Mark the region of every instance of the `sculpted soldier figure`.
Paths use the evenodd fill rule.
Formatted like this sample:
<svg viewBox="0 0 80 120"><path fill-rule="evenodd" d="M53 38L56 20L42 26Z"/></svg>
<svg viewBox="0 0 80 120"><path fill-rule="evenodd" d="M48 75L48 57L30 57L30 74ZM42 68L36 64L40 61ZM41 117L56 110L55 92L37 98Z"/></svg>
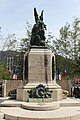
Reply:
<svg viewBox="0 0 80 120"><path fill-rule="evenodd" d="M45 34L46 26L43 21L43 9L40 16L38 16L36 9L35 7L34 10L35 23L32 29L32 34L30 43L31 45L40 46L45 46Z"/></svg>

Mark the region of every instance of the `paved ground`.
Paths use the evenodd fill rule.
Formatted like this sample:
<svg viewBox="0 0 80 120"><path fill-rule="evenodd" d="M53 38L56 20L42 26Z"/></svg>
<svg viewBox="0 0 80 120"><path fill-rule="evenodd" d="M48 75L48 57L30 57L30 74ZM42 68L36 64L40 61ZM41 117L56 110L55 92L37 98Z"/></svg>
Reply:
<svg viewBox="0 0 80 120"><path fill-rule="evenodd" d="M59 102L61 107L58 109L51 111L45 111L47 112L43 111L42 112L40 111L30 111L23 109L17 106L21 105L22 102L13 100L8 100L8 98L0 98L0 103L1 103L0 105L7 106L5 107L0 107L0 120L5 120L3 119L4 117L4 113L8 114L13 116L14 115L21 117L23 116L24 118L24 116L31 117L31 115L35 118L40 116L41 117L45 118L44 114L46 113L47 117L48 119L48 117L51 118L53 117L52 114L53 116L54 114L54 119L58 120L61 116L63 119L59 119L62 120L80 120L80 99L73 98L69 98L61 100L62 101L58 101L57 100L58 104ZM12 106L13 104L13 107L8 107L11 106ZM22 120L21 118L20 120ZM14 107L15 106L17 107ZM18 117L17 118L18 120Z"/></svg>
<svg viewBox="0 0 80 120"><path fill-rule="evenodd" d="M3 101L8 100L8 97L0 97L0 105ZM2 118L4 118L4 113L1 112L1 106L0 109L0 120L6 120Z"/></svg>

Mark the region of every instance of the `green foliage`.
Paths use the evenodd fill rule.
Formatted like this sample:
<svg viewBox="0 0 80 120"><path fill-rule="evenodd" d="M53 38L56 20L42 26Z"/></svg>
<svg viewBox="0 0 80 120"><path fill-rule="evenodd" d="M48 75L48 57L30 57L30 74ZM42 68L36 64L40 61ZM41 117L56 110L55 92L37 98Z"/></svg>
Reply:
<svg viewBox="0 0 80 120"><path fill-rule="evenodd" d="M18 66L17 78L21 80L23 79L23 65L24 57L24 53L20 52L19 58L17 62Z"/></svg>
<svg viewBox="0 0 80 120"><path fill-rule="evenodd" d="M7 79L12 79L12 75L10 74L9 74L8 70L7 65L3 64L0 64L0 79L2 79L7 80L5 79L9 80Z"/></svg>
<svg viewBox="0 0 80 120"><path fill-rule="evenodd" d="M70 93L66 90L63 90L63 95L64 95L68 96L69 94Z"/></svg>
<svg viewBox="0 0 80 120"><path fill-rule="evenodd" d="M4 46L3 44L3 50L13 50L13 51L17 49L17 42L15 34L8 34L8 36L9 37L5 38Z"/></svg>
<svg viewBox="0 0 80 120"><path fill-rule="evenodd" d="M60 72L62 73L63 79L73 79L76 75L76 77L80 77L80 67L79 67L77 63L76 65L76 62L74 60L65 58L61 56L57 55L56 58L56 62L57 72L58 74L58 67L60 67ZM65 67L67 72L66 74L66 76L64 71Z"/></svg>
<svg viewBox="0 0 80 120"><path fill-rule="evenodd" d="M24 53L28 51L30 46L31 34L31 30L32 28L28 21L26 23L26 35L27 33L26 38L22 38L20 42L19 51Z"/></svg>
<svg viewBox="0 0 80 120"><path fill-rule="evenodd" d="M27 52L30 46L30 40L28 38L25 38L21 39L19 50L20 52L24 52L25 54L26 50Z"/></svg>
<svg viewBox="0 0 80 120"><path fill-rule="evenodd" d="M60 70L61 68L62 73L64 73L63 70L64 72L64 67L66 67L67 71L67 78L71 79L71 78L75 76L76 73L78 77L79 75L80 77L80 72L79 74L80 68L79 69L80 63L80 19L78 18L74 18L73 22L72 24L68 23L67 22L64 26L63 25L59 31L60 32L59 37L55 38L53 34L49 32L47 38L48 47L52 49L53 52L57 55L56 60L57 58L57 69L59 64L60 66ZM20 59L18 61L18 70L19 68L18 74L18 78L21 79L23 78L23 60L24 62L23 58L25 57L23 57L25 53L26 52L28 51L30 47L31 34L31 30L32 28L28 21L26 24L26 38L22 38L20 42L19 51L20 52L19 57ZM13 36L8 36L7 41L8 41L7 44L4 44L4 49L6 46L8 51L9 50L15 48L16 48L16 41L15 34L11 35ZM0 65L0 77L5 79L9 78L7 70L3 70L5 71L3 73L2 69ZM16 51L17 53L17 48ZM16 55L15 56L16 58ZM6 75L6 78L5 77Z"/></svg>
<svg viewBox="0 0 80 120"><path fill-rule="evenodd" d="M53 53L54 51L56 55L60 55L66 58L68 58L74 60L78 59L80 55L80 19L78 18L74 18L73 24L72 22L71 24L67 22L64 26L63 25L59 31L59 37L55 38L53 34L52 36L52 33L48 32L50 33L48 33L47 42L49 46L53 51Z"/></svg>
<svg viewBox="0 0 80 120"><path fill-rule="evenodd" d="M58 69L58 64L60 67L61 71L63 74L64 76L64 67L66 67L67 71L67 79L71 79L75 77L74 76L80 77L80 19L78 18L74 18L73 22L72 24L68 23L67 23L62 27L61 28L59 32L60 32L59 37L55 38L52 34L53 33L49 33L47 39L48 44L49 46L52 50L57 56L57 62L56 64Z"/></svg>
<svg viewBox="0 0 80 120"><path fill-rule="evenodd" d="M32 28L28 21L26 23L26 27L25 25L26 29L26 35L27 33L26 38L22 38L20 42L19 51L20 55L19 53L18 66L18 79L23 79L23 68L24 54L29 50L30 46L31 34L31 30Z"/></svg>
<svg viewBox="0 0 80 120"><path fill-rule="evenodd" d="M8 94L9 97L11 94L16 94L16 92L17 94L16 89L12 90L10 90Z"/></svg>
<svg viewBox="0 0 80 120"><path fill-rule="evenodd" d="M15 88L14 90L10 90L8 94L8 96L12 98L12 99L16 99L17 90Z"/></svg>

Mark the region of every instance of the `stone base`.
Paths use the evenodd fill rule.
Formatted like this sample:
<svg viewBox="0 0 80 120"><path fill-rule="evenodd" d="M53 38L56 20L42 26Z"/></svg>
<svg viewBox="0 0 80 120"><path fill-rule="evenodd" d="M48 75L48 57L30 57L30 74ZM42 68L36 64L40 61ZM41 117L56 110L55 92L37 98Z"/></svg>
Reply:
<svg viewBox="0 0 80 120"><path fill-rule="evenodd" d="M31 84L27 84L26 86L19 87L17 90L17 100L25 101L26 102L30 102L29 99L29 95L28 90L32 90L31 89L36 87L38 85L34 84L36 85L32 84L31 86ZM50 90L54 91L51 93L51 97L52 101L57 101L63 99L63 97L62 90L60 86L56 84L57 85L51 84L48 85L49 90ZM35 102L36 102L36 101L35 100Z"/></svg>
<svg viewBox="0 0 80 120"><path fill-rule="evenodd" d="M50 91L54 91L51 93L51 97L52 101L57 101L62 99L63 98L62 93L61 85L60 87L56 82L56 68L55 64L56 66L55 59L55 54L53 54L51 50L46 48L40 48L42 49L37 48L34 48L30 49L29 53L26 53L24 59L25 57L25 68L24 70L26 74L23 74L27 76L28 77L24 80L28 82L25 86L23 85L18 88L17 93L17 100L26 101L28 102L29 100L29 95L28 91L32 89L32 88L36 88L36 85L37 87L40 83L41 84L49 88ZM54 73L52 72L54 69Z"/></svg>
<svg viewBox="0 0 80 120"><path fill-rule="evenodd" d="M42 98L44 99L40 98L29 98L29 102L32 103L43 103L44 105L44 101L46 103L51 102L54 100L51 98Z"/></svg>
<svg viewBox="0 0 80 120"><path fill-rule="evenodd" d="M48 103L50 102L46 103L41 102L41 103L36 104L38 103L30 103L26 104L28 103L23 103L21 107L24 109L28 110L41 111L48 111L58 109L60 108L60 103L54 102L52 102Z"/></svg>

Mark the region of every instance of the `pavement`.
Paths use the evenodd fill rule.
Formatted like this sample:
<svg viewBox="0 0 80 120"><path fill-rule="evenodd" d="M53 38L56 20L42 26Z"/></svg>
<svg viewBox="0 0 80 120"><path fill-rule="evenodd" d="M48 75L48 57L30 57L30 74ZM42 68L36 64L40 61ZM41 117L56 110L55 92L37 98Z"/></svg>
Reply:
<svg viewBox="0 0 80 120"><path fill-rule="evenodd" d="M1 106L0 109L0 120L6 120L4 118L4 114L1 110ZM10 99L8 98L10 97L0 97L0 104L6 100Z"/></svg>
<svg viewBox="0 0 80 120"><path fill-rule="evenodd" d="M22 108L21 109L21 104L23 103L22 101L10 100L7 98L0 98L0 120L6 120L2 118L4 118L4 115L6 119L7 117L7 120L29 120L27 119L32 120L39 120L37 119L42 120L80 120L80 99L77 98L77 99L73 97L65 99L64 99L56 102L59 103L60 103L60 108L55 110L43 111L27 110L26 108L26 110ZM27 105L27 101L25 104ZM33 104L32 102L31 104ZM39 105L38 103L37 105Z"/></svg>

